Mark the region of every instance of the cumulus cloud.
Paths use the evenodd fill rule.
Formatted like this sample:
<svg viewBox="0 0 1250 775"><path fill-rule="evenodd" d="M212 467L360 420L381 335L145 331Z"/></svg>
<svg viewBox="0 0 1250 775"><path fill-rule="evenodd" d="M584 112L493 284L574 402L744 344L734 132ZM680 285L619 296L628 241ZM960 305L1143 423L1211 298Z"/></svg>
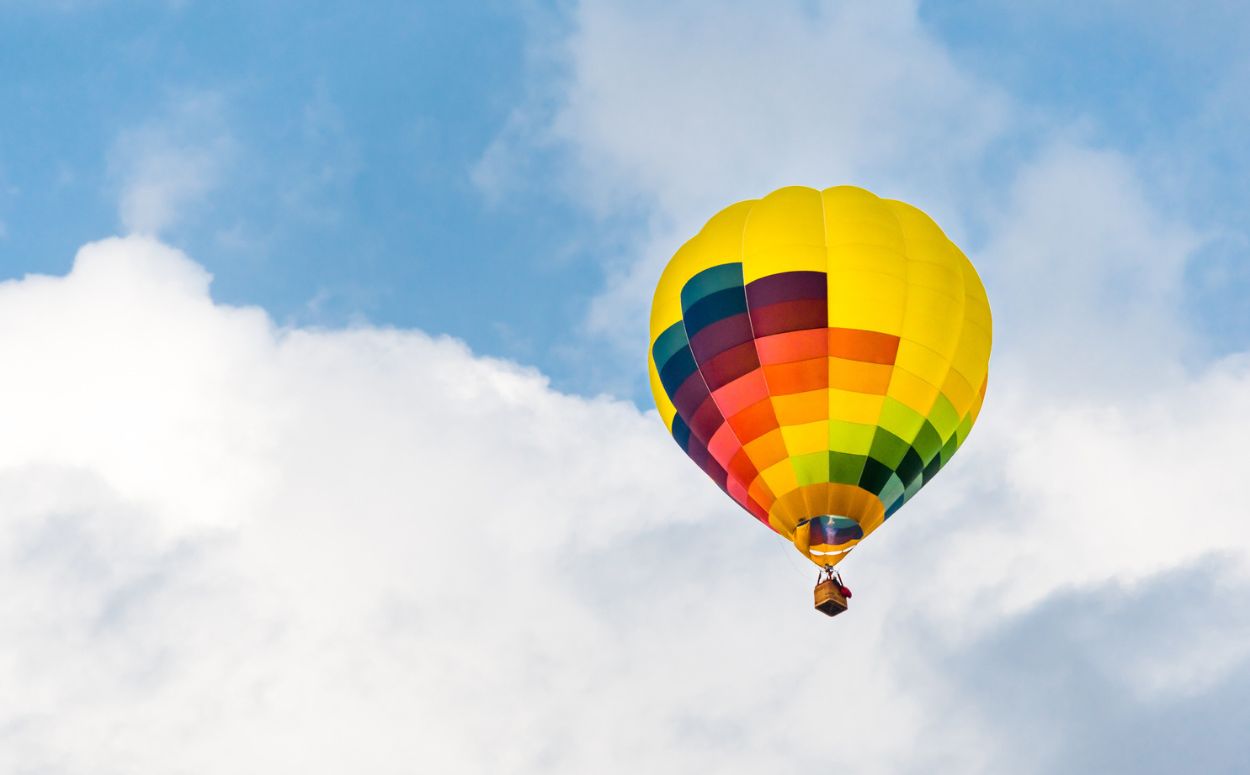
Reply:
<svg viewBox="0 0 1250 775"><path fill-rule="evenodd" d="M0 602L1 769L74 773L271 771L682 772L705 765L727 773L834 765L847 772L1002 771L1015 719L993 711L1002 696L985 675L1006 675L1045 716L1053 689L1025 680L1030 670L1074 659L1101 678L1121 722L1180 698L1206 713L1249 669L1240 620L1218 620L1219 609L1244 599L1248 536L1230 503L1236 484L1209 475L1233 455L1250 414L1250 372L1242 360L1215 366L1180 397L1169 392L1056 417L1002 399L942 483L878 534L852 563L858 607L834 626L808 609L811 569L777 539L731 508L666 439L655 417L618 400L560 395L535 371L471 354L458 341L375 327L332 331L278 328L259 310L214 304L205 271L179 251L134 236L84 246L67 277L34 276L0 285L0 358L9 365L0 454L0 583L13 592ZM1192 631L1215 628L1221 638L1114 639L1115 658L1096 625L1101 610L1140 611L1158 570L1190 567L1214 591L1151 615ZM1078 633L1022 661L1015 641L1046 610ZM1012 771L1044 771L1063 751ZM1185 450L1183 460L1153 450Z"/></svg>
<svg viewBox="0 0 1250 775"><path fill-rule="evenodd" d="M148 239L130 238L86 246L66 278L34 277L0 286L0 348L15 371L5 408L3 573L7 587L24 591L5 606L6 726L22 745L1 746L12 770L55 766L70 771L155 771L181 761L180 771L215 772L264 763L294 768L300 761L328 772L369 763L372 771L409 771L413 761L474 767L525 755L521 737L478 752L476 743L527 717L522 688L556 682L569 649L595 647L608 623L583 627L594 608L575 584L560 584L565 556L609 567L617 544L662 525L702 520L717 502L684 479L678 451L628 404L558 395L533 371L471 356L459 342L407 332L367 329L333 332L277 330L261 311L213 305L204 271L184 256Z"/></svg>

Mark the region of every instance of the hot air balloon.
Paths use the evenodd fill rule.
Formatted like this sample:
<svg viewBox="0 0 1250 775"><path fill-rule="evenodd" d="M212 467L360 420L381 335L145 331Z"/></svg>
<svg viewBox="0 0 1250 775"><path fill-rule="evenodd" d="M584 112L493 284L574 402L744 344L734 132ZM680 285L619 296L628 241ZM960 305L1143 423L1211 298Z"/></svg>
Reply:
<svg viewBox="0 0 1250 775"><path fill-rule="evenodd" d="M738 202L717 214L671 258L658 283L651 312L649 370L656 407L678 445L729 497L818 566L817 607L831 615L846 609L845 588L834 567L914 496L952 459L974 424L985 396L991 341L991 313L986 293L973 265L928 216L915 207L849 185L821 190L785 187L760 199Z"/></svg>

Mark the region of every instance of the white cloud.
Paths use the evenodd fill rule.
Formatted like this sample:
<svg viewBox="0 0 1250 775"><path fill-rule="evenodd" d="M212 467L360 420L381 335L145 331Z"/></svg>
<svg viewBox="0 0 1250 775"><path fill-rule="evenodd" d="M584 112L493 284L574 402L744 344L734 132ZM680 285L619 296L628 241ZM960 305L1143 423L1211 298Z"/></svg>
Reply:
<svg viewBox="0 0 1250 775"><path fill-rule="evenodd" d="M846 180L914 179L976 163L986 143L1002 131L1006 116L1003 96L958 72L943 49L920 28L912 3L843 4L805 8L786 3L766 15L750 4L728 3L711 12L704 5L685 3L629 5L591 1L576 6L574 33L559 45L570 77L560 81L555 110L547 125L514 121L498 143L525 143L544 139L566 143L577 164L575 187L602 207L617 206L641 192L658 197L660 209L698 215L731 199L751 197L781 185ZM496 145L490 163L501 163Z"/></svg>
<svg viewBox="0 0 1250 775"><path fill-rule="evenodd" d="M985 277L995 311L997 374L1016 370L1018 378L1032 380L1038 393L1088 395L1100 389L1127 390L1140 383L1172 381L1180 377L1195 345L1195 335L1183 313L1184 272L1203 238L1175 215L1150 203L1145 183L1124 154L1057 142L1020 168L1008 191L990 213L987 239L973 257Z"/></svg>
<svg viewBox="0 0 1250 775"><path fill-rule="evenodd" d="M224 171L235 151L234 142L224 123L221 97L210 92L185 95L174 101L166 115L124 132L117 138L110 155L110 166L119 184L119 217L122 225L129 233L158 234L178 224L189 209L202 205L208 195L221 184Z"/></svg>
<svg viewBox="0 0 1250 775"><path fill-rule="evenodd" d="M470 354L460 343L411 331L278 329L260 311L213 304L205 271L181 254L149 239L134 237L86 245L67 277L32 277L0 285L0 357L10 368L0 418L0 585L13 592L0 601L0 769L66 772L382 772L685 772L701 766L729 773L832 765L849 772L1003 771L1007 728L988 710L985 691L961 660L983 652L987 668L1021 679L1003 633L1030 623L1039 603L1074 590L1073 616L1099 609L1107 585L1149 583L1155 572L1222 556L1236 571L1188 622L1221 636L1158 650L1155 641L1116 643L1122 658L1109 659L1097 632L1054 653L1055 659L1080 659L1143 712L1247 674L1244 631L1206 618L1248 596L1242 581L1250 541L1234 508L1236 482L1210 476L1235 455L1250 412L1250 374L1240 361L1217 366L1181 393L1158 392L1121 405L1088 404L1060 417L1014 403L1020 385L999 385L982 429L940 483L879 534L848 567L859 594L852 614L831 623L809 610L811 572L790 549L732 508L668 442L655 417L619 401L560 395L532 370ZM962 529L954 548L933 555L933 541ZM1054 699L1044 687L1032 686L1036 703Z"/></svg>

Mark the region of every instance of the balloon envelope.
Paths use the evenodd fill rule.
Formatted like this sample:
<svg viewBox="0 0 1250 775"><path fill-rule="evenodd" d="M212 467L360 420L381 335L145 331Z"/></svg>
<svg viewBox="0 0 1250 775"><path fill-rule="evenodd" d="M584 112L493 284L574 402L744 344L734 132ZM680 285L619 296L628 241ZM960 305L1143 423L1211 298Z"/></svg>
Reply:
<svg viewBox="0 0 1250 775"><path fill-rule="evenodd" d="M677 443L732 499L821 567L834 565L913 496L952 458L974 424L985 394L991 343L991 314L984 288L972 264L927 215L906 203L881 199L862 189L844 186L819 191L803 187L782 188L763 198L734 204L715 216L671 258L658 283L651 312L650 376L657 408Z"/></svg>

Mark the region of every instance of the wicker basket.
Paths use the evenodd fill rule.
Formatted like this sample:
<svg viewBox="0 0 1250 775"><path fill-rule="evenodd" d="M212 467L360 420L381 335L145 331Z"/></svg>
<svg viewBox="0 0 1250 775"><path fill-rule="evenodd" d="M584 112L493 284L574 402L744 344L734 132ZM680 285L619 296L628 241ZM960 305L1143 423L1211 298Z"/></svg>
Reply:
<svg viewBox="0 0 1250 775"><path fill-rule="evenodd" d="M848 609L847 599L843 596L839 584L832 579L824 579L817 584L814 591L815 608L830 617L834 616Z"/></svg>

